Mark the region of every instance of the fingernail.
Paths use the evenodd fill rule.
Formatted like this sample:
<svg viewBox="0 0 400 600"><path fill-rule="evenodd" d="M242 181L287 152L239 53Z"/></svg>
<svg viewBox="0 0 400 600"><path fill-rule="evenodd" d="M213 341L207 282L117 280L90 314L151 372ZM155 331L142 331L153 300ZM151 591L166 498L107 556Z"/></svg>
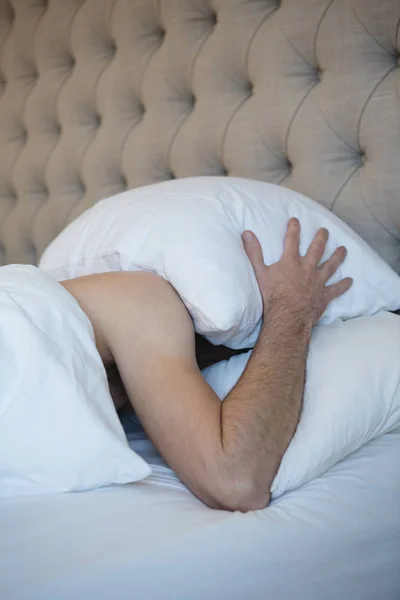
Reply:
<svg viewBox="0 0 400 600"><path fill-rule="evenodd" d="M247 230L242 233L242 238L244 242L247 242L253 239L253 233Z"/></svg>

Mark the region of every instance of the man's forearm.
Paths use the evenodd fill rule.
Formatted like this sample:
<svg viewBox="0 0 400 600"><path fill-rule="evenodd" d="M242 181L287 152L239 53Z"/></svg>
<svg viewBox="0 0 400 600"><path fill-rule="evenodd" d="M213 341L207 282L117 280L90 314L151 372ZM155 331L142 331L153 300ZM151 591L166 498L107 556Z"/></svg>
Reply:
<svg viewBox="0 0 400 600"><path fill-rule="evenodd" d="M304 389L306 361L312 325L298 320L295 315L279 307L272 307L263 323L258 341L242 376L223 402L221 409L221 433L224 455L236 470L241 469L251 473L260 487L261 493L268 493L283 456L295 431L299 418Z"/></svg>

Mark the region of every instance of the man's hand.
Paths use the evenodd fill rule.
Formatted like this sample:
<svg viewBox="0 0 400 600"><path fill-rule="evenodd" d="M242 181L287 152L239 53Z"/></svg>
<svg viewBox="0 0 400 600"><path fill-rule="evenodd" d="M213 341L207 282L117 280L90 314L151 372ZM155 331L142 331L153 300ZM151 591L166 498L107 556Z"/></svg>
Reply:
<svg viewBox="0 0 400 600"><path fill-rule="evenodd" d="M321 317L330 302L348 291L352 284L352 278L346 278L334 284L326 286L327 282L342 264L346 257L346 249L340 246L327 261L320 265L325 250L329 235L328 231L323 228L318 231L305 256L301 257L299 252L300 234L300 223L295 217L289 221L285 239L283 255L279 261L267 267L264 263L261 246L255 234L250 231L245 231L242 236L245 249L253 267L258 282L264 305L264 315L275 304L295 314L299 320L314 325Z"/></svg>

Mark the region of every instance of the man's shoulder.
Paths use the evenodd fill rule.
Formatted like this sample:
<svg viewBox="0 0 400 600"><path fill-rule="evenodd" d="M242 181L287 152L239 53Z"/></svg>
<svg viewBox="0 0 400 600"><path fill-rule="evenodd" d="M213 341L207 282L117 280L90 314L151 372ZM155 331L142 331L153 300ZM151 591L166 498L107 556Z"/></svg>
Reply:
<svg viewBox="0 0 400 600"><path fill-rule="evenodd" d="M98 348L105 362L111 359L110 348L123 344L129 339L136 345L151 337L162 343L165 338L175 336L179 331L194 336L193 325L187 310L175 289L163 278L151 272L136 271L134 272L116 272L96 274L67 281L61 283L76 299L92 323Z"/></svg>
<svg viewBox="0 0 400 600"><path fill-rule="evenodd" d="M111 310L114 302L116 308L120 303L124 304L128 300L130 304L134 302L149 306L147 302L168 296L177 300L179 297L173 287L163 278L155 273L144 271L135 271L133 272L111 272L89 275L60 282L76 299L85 309L94 310L104 309Z"/></svg>
<svg viewBox="0 0 400 600"><path fill-rule="evenodd" d="M148 289L152 289L156 287L159 289L173 289L171 285L162 277L155 273L147 271L113 271L111 272L97 273L79 277L60 282L65 287L74 294L78 291L82 291L86 294L96 293L98 295L102 295L109 292L110 288L121 291L129 290L130 293L138 291L142 293Z"/></svg>
<svg viewBox="0 0 400 600"><path fill-rule="evenodd" d="M129 314L134 317L149 315L153 316L154 310L158 314L169 313L173 310L179 313L187 311L178 293L169 282L162 277L154 273L145 271L135 271L133 272L114 272L92 275L93 280L86 282L87 292L90 296L90 300L93 304L97 304L109 317L112 312L117 318Z"/></svg>

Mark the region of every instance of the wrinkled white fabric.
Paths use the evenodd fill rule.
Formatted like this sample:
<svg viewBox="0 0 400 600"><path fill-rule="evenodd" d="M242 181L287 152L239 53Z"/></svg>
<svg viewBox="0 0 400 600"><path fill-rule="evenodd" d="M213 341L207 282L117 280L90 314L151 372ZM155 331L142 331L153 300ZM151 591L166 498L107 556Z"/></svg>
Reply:
<svg viewBox="0 0 400 600"><path fill-rule="evenodd" d="M150 467L130 449L110 396L105 370L95 344L93 330L89 321L73 297L59 284L35 267L14 265L0 268L0 497L86 490L115 483L125 483L142 479L150 473Z"/></svg>

